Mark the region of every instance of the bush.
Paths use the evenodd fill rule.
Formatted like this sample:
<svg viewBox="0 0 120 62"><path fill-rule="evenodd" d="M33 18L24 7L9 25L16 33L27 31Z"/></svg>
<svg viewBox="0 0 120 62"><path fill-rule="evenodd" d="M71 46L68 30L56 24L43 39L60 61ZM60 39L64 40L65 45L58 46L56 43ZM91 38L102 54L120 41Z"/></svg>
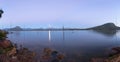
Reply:
<svg viewBox="0 0 120 62"><path fill-rule="evenodd" d="M0 40L2 40L6 38L7 34L6 33L1 31L0 34Z"/></svg>

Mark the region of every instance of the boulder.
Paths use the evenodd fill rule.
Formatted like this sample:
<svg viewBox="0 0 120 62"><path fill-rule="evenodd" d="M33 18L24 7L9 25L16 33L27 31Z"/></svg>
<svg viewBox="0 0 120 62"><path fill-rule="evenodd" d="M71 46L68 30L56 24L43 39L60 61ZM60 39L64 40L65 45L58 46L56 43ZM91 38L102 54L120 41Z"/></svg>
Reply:
<svg viewBox="0 0 120 62"><path fill-rule="evenodd" d="M14 47L9 51L7 53L8 56L14 55L18 52L16 52L16 48Z"/></svg>
<svg viewBox="0 0 120 62"><path fill-rule="evenodd" d="M8 40L1 40L0 43L0 48L7 48L11 46L12 45L10 41Z"/></svg>

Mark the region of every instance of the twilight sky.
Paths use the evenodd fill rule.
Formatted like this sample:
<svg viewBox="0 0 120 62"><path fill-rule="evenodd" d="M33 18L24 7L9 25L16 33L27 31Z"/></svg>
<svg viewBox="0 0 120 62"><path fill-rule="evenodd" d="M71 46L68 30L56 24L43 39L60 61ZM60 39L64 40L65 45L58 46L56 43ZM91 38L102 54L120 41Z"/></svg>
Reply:
<svg viewBox="0 0 120 62"><path fill-rule="evenodd" d="M0 8L2 8L3 9L5 13L4 12L3 16L0 20L0 28L5 28L9 27L20 26L24 28L36 28L43 27L45 28L49 26L50 24L53 27L62 27L64 25L66 27L78 27L83 28L90 27L103 24L108 22L112 22L120 26L120 0L0 0Z"/></svg>

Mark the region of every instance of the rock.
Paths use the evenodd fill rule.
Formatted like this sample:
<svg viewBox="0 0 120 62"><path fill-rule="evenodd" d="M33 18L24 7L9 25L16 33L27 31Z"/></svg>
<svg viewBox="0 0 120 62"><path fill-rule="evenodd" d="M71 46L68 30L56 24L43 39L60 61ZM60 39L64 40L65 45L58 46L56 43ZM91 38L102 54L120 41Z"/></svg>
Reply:
<svg viewBox="0 0 120 62"><path fill-rule="evenodd" d="M13 46L12 50L8 51L7 54L9 56L17 54L16 53L16 48L14 47Z"/></svg>
<svg viewBox="0 0 120 62"><path fill-rule="evenodd" d="M11 46L11 42L8 40L3 40L1 41L0 42L0 48L7 48Z"/></svg>
<svg viewBox="0 0 120 62"><path fill-rule="evenodd" d="M57 56L58 60L62 60L64 57L64 55L62 54L58 54Z"/></svg>
<svg viewBox="0 0 120 62"><path fill-rule="evenodd" d="M57 57L58 52L57 51L53 51L51 54L53 58Z"/></svg>
<svg viewBox="0 0 120 62"><path fill-rule="evenodd" d="M91 62L106 62L105 59L101 58L92 58Z"/></svg>
<svg viewBox="0 0 120 62"><path fill-rule="evenodd" d="M106 61L108 62L120 62L120 54L116 54L118 55L115 55L111 57Z"/></svg>
<svg viewBox="0 0 120 62"><path fill-rule="evenodd" d="M91 62L120 62L120 47L114 47L116 48L112 48L112 52L110 53L109 57L105 58L92 58Z"/></svg>
<svg viewBox="0 0 120 62"><path fill-rule="evenodd" d="M20 49L17 54L18 60L21 62L34 62L35 53L31 51L30 51L26 48L22 48L24 49Z"/></svg>
<svg viewBox="0 0 120 62"><path fill-rule="evenodd" d="M65 55L61 54L57 51L55 51L49 48L44 48L43 53L43 54L40 59L41 61L42 62L61 62L63 60L64 56Z"/></svg>
<svg viewBox="0 0 120 62"><path fill-rule="evenodd" d="M115 47L113 48L112 49L112 50L110 54L109 55L110 57L115 55L120 54L120 47Z"/></svg>
<svg viewBox="0 0 120 62"><path fill-rule="evenodd" d="M120 47L116 47L114 48L111 49L113 50L120 53Z"/></svg>
<svg viewBox="0 0 120 62"><path fill-rule="evenodd" d="M44 48L43 52L44 52L45 55L50 56L52 52L53 51L49 48Z"/></svg>
<svg viewBox="0 0 120 62"><path fill-rule="evenodd" d="M0 62L9 62L9 58L4 54L0 54Z"/></svg>

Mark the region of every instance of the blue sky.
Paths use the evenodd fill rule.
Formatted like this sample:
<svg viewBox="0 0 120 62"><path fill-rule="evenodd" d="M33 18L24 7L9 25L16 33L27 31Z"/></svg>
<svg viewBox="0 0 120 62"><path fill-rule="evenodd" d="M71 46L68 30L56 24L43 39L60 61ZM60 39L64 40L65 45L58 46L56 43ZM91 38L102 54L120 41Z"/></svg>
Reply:
<svg viewBox="0 0 120 62"><path fill-rule="evenodd" d="M120 6L120 0L0 0L0 8L2 8L3 9L5 13L4 13L2 18L0 20L0 28L5 28L9 27L20 26L26 28L36 28L43 27L45 28L49 26L50 24L53 27L62 27L64 25L66 27L76 27L85 28L94 26L103 24L108 22L112 22L120 26Z"/></svg>

